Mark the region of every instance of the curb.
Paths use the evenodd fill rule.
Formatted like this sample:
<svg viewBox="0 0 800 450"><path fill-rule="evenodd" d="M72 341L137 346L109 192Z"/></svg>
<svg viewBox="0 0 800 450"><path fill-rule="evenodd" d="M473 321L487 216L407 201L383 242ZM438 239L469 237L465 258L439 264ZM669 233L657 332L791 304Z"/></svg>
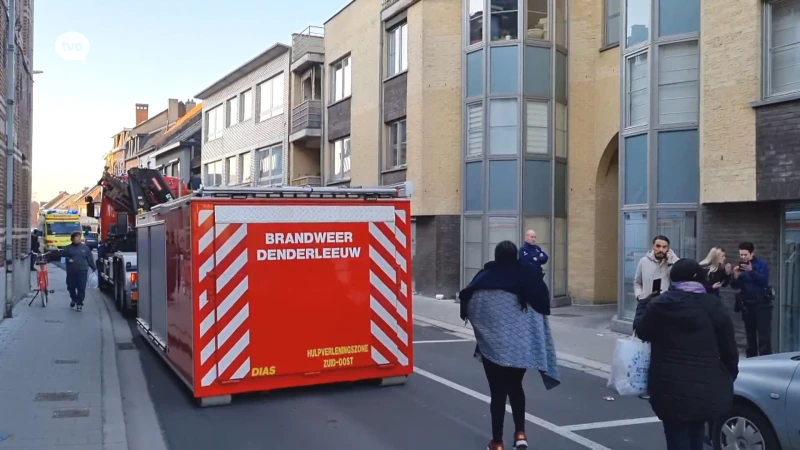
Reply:
<svg viewBox="0 0 800 450"><path fill-rule="evenodd" d="M605 379L609 378L611 365L589 359L557 351L558 364L568 368L581 371L585 373ZM414 314L413 321L433 326L447 331L466 339L474 340L474 332L471 327L458 325Z"/></svg>
<svg viewBox="0 0 800 450"><path fill-rule="evenodd" d="M128 449L127 429L124 417L120 380L117 363L116 344L109 310L106 302L94 292L92 296L97 303L100 311L102 330L102 348L101 352L102 364L102 407L103 429L103 449Z"/></svg>

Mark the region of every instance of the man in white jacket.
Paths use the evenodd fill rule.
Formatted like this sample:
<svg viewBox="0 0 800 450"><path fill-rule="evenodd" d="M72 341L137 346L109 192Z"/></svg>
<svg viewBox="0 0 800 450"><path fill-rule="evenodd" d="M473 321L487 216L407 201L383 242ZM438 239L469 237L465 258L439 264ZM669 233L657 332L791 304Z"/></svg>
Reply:
<svg viewBox="0 0 800 450"><path fill-rule="evenodd" d="M670 242L668 238L662 235L654 237L653 243L653 247L638 263L636 270L634 282L634 293L637 300L642 299L652 294L653 281L657 279L661 279L661 292L668 290L670 283L669 272L671 267L679 258L670 248Z"/></svg>

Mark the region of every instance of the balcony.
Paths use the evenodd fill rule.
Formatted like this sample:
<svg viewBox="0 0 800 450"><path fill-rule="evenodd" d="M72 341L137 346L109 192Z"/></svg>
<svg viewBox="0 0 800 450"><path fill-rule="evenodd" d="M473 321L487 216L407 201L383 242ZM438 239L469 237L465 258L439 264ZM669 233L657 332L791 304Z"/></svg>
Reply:
<svg viewBox="0 0 800 450"><path fill-rule="evenodd" d="M292 58L291 71L298 73L303 72L313 65L318 64L324 64L324 28L314 26L310 26L303 31L292 36Z"/></svg>
<svg viewBox="0 0 800 450"><path fill-rule="evenodd" d="M321 138L322 118L322 104L321 100L307 100L292 109L291 118L291 124L290 142L295 142L301 140L318 140Z"/></svg>
<svg viewBox="0 0 800 450"><path fill-rule="evenodd" d="M307 186L318 187L322 185L320 176L299 176L301 177L294 178L291 182L291 186Z"/></svg>

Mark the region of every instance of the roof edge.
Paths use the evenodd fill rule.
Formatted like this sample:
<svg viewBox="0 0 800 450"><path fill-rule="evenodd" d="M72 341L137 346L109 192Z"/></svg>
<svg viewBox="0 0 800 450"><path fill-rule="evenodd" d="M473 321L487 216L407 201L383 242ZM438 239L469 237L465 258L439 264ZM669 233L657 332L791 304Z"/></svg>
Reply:
<svg viewBox="0 0 800 450"><path fill-rule="evenodd" d="M277 42L266 50L222 77L193 97L200 100L204 100L242 78L248 73L252 72L255 68L275 59L279 56L291 50L289 45Z"/></svg>
<svg viewBox="0 0 800 450"><path fill-rule="evenodd" d="M323 26L335 18L354 3L355 3L356 0L351 0L344 6L338 11L335 13L328 19L323 23Z"/></svg>

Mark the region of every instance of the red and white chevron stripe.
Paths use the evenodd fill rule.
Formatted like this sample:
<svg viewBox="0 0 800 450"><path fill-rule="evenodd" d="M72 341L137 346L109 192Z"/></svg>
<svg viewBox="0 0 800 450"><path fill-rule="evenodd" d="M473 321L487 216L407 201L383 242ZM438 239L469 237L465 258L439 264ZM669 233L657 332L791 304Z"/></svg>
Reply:
<svg viewBox="0 0 800 450"><path fill-rule="evenodd" d="M408 292L407 277L407 257L408 238L402 230L406 228L406 211L398 208L395 212L395 222L369 222L370 242L369 250L371 294L370 298L371 314L371 332L373 339L371 354L373 360L380 365L396 363L406 367L409 363L410 345L408 331L411 324L408 314L411 297Z"/></svg>
<svg viewBox="0 0 800 450"><path fill-rule="evenodd" d="M197 231L199 237L197 245L200 262L198 273L198 311L200 319L197 342L200 346L200 385L206 387L218 380L225 381L243 379L250 371L250 358L248 349L250 342L250 307L246 294L250 285L245 267L248 257L246 244L247 224L216 224L213 209L202 209L199 213Z"/></svg>

